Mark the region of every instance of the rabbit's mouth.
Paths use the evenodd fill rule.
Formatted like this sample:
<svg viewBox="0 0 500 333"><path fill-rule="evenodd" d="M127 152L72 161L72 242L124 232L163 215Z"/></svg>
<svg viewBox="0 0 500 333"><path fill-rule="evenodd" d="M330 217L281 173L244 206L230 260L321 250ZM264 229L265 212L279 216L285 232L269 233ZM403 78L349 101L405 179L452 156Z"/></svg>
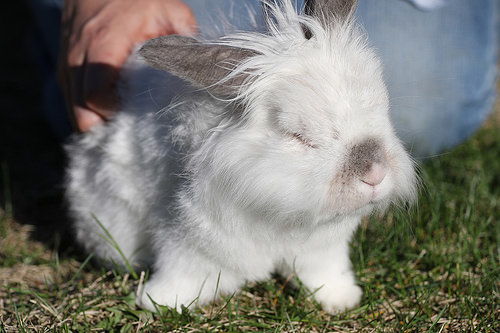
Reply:
<svg viewBox="0 0 500 333"><path fill-rule="evenodd" d="M377 187L374 187L370 189L371 191L371 193L369 197L369 204L376 204L385 199L387 195L382 189Z"/></svg>
<svg viewBox="0 0 500 333"><path fill-rule="evenodd" d="M338 214L361 215L368 215L374 210L384 210L394 193L393 182L391 175L389 173L383 181L376 185L371 185L359 180L351 180L351 182L344 184L339 190L339 186L332 186L327 205L329 211L334 211Z"/></svg>

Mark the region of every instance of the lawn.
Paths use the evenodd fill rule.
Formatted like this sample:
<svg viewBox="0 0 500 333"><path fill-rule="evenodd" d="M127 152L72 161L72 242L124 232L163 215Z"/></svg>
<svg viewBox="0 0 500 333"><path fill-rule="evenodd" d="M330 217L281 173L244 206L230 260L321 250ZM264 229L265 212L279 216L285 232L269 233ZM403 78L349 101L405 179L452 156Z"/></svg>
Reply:
<svg viewBox="0 0 500 333"><path fill-rule="evenodd" d="M106 271L92 264L91 258L80 257L70 248L52 249L29 238L32 227L16 223L12 218L13 207L8 202L0 209L0 332L27 331L33 332L101 331L132 332L141 331L210 332L214 331L299 332L378 332L500 332L500 310L498 299L499 274L498 255L500 179L500 116L498 111L473 138L451 152L430 159L421 165L420 173L423 183L418 204L410 211L390 211L384 216L373 217L363 223L352 245L352 258L359 282L365 293L360 306L352 311L333 316L325 313L310 299L308 290L291 287L289 281L295 277L276 278L262 283L249 285L241 292L202 309L178 313L166 308L158 315L138 309L134 302L135 291L141 280L141 274ZM10 189L5 185L3 196L7 197Z"/></svg>

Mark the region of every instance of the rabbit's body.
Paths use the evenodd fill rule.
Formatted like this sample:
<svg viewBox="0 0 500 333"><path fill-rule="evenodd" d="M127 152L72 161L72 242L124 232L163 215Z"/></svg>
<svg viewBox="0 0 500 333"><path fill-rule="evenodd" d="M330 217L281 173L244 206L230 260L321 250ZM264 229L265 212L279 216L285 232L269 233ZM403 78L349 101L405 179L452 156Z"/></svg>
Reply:
<svg viewBox="0 0 500 333"><path fill-rule="evenodd" d="M157 101L143 87L159 86L159 73L140 66L124 76L128 83L122 111L108 124L95 128L69 146L68 196L79 242L105 262L124 264L124 257L135 266L153 266L153 273L137 303L154 310L153 302L174 307L209 302L220 293L233 293L247 281L263 280L276 271L286 275L296 273L305 285L315 292L314 296L328 310L334 312L355 306L362 295L350 267L348 244L362 216L376 209L384 209L391 201L411 198L414 193L414 175L411 161L395 136L389 121L387 96L378 61L350 20L337 17L334 25L325 27L325 22L296 15L288 1L274 11L277 23L270 36L248 34L211 44L202 44L190 39L173 36L153 41L140 51L145 60L209 91L195 91L185 87L181 98L166 111L158 112ZM333 10L346 10L345 17L353 10L349 1L332 1ZM101 236L105 232L96 220L111 234L122 253ZM214 62L211 67L201 67L197 57ZM157 55L166 49L175 49L175 53ZM231 103L213 96L230 96ZM313 37L304 38L304 26Z"/></svg>

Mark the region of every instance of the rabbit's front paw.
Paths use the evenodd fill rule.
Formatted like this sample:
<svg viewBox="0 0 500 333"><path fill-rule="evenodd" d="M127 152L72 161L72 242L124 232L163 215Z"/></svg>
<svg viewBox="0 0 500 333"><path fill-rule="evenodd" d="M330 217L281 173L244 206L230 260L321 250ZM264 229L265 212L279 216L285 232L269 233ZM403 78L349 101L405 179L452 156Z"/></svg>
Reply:
<svg viewBox="0 0 500 333"><path fill-rule="evenodd" d="M337 314L347 310L353 308L358 305L361 299L362 295L362 290L359 286L352 284L353 285L324 286L318 290L314 295L315 299L321 304L323 309L327 312L333 314Z"/></svg>
<svg viewBox="0 0 500 333"><path fill-rule="evenodd" d="M180 311L182 306L188 307L196 302L196 295L192 295L192 297L186 296L193 294L189 291L180 291L175 292L169 283L161 283L149 282L145 284L144 289L137 297L136 302L139 307L155 312L157 311L159 305L174 308L178 311Z"/></svg>

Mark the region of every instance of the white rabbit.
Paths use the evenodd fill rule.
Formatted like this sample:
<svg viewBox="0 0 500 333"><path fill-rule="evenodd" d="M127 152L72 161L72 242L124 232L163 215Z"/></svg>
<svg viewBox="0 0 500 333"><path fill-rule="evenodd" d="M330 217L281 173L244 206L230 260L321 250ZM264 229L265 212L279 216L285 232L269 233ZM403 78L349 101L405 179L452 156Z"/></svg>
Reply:
<svg viewBox="0 0 500 333"><path fill-rule="evenodd" d="M356 306L362 294L355 281L348 254L349 242L362 217L376 210L383 210L393 201L410 201L415 197L416 179L412 162L399 141L390 122L387 90L382 77L381 64L353 19L355 0L319 0L307 10L310 16L297 14L289 0L267 5L270 13L268 34L240 33L209 43L186 37L164 36L145 43L138 53L152 67L166 71L189 83L180 89L181 97L166 110L158 112L159 94L154 99L140 86L162 87L161 72L141 65L124 73L128 86L123 98L123 108L112 121L76 138L68 147L69 160L67 192L78 242L104 262L124 264L124 257L137 268L151 265L153 274L136 302L143 308L155 310L155 303L175 307L205 304L220 294L234 293L246 282L266 279L275 271L287 276L294 272L328 312L337 312ZM104 231L96 220L109 232L116 244L102 238ZM162 95L171 96L173 90L165 88Z"/></svg>

